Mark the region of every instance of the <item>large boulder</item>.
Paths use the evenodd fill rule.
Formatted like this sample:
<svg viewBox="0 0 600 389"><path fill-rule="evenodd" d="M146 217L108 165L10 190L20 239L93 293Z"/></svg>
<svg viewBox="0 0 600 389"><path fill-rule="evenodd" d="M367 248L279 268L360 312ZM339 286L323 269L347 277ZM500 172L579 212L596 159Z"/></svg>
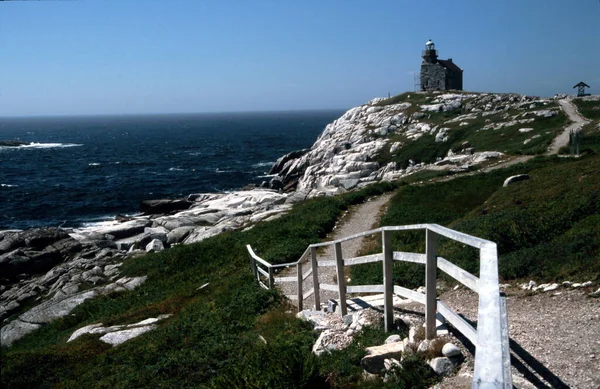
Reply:
<svg viewBox="0 0 600 389"><path fill-rule="evenodd" d="M63 257L59 251L51 248L43 251L35 251L23 249L19 249L0 255L0 273L2 277L11 280L15 279L19 274L33 274L47 271L61 261Z"/></svg>
<svg viewBox="0 0 600 389"><path fill-rule="evenodd" d="M365 350L366 354L361 361L361 365L364 369L366 371L372 374L380 374L385 368L385 359L395 359L399 360L404 350L404 346L402 342L392 342L379 346L367 347Z"/></svg>
<svg viewBox="0 0 600 389"><path fill-rule="evenodd" d="M42 250L47 246L70 236L63 230L58 228L34 228L29 230L14 232L10 232L3 235L0 241L0 254L11 251L17 248L26 247L33 250Z"/></svg>
<svg viewBox="0 0 600 389"><path fill-rule="evenodd" d="M147 276L130 278L124 277L111 284L94 288L68 296L64 296L48 300L24 313L20 315L18 319L13 320L0 330L0 337L2 346L10 347L12 343L27 334L54 320L67 315L75 308L87 300L95 297L134 289L140 285L146 280Z"/></svg>
<svg viewBox="0 0 600 389"><path fill-rule="evenodd" d="M271 168L268 174L271 175L280 173L288 162L299 158L306 154L310 149L303 149L301 150L294 151L283 156L279 158Z"/></svg>
<svg viewBox="0 0 600 389"><path fill-rule="evenodd" d="M430 360L429 364L434 371L439 375L444 376L448 376L453 374L455 370L455 366L454 365L449 358L445 357L440 357Z"/></svg>
<svg viewBox="0 0 600 389"><path fill-rule="evenodd" d="M147 219L136 219L104 227L98 227L90 234L97 235L99 234L105 237L108 235L112 237L117 240L133 236L144 232L145 228L152 225L152 221Z"/></svg>

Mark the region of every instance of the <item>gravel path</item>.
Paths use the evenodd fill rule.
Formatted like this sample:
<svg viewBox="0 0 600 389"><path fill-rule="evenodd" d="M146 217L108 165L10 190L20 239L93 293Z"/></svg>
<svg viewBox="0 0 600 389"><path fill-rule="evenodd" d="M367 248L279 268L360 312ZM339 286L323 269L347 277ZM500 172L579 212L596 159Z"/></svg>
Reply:
<svg viewBox="0 0 600 389"><path fill-rule="evenodd" d="M588 122L585 118L581 116L574 105L568 99L557 100L563 110L569 118L573 123L566 127L562 133L554 139L551 145L548 150L547 155L556 154L560 148L569 144L569 135L571 131L579 130L582 126Z"/></svg>
<svg viewBox="0 0 600 389"><path fill-rule="evenodd" d="M393 193L389 193L378 197L372 198L362 204L350 208L342 217L330 235L328 236L327 241L331 241L362 232L373 228L377 226L382 211L393 195ZM364 238L359 238L341 243L343 258L348 258L355 257L362 246ZM318 267L319 282L325 284L337 284L336 267ZM334 259L334 250L333 246L328 246L323 249L318 251L317 256L318 261ZM280 289L287 295L293 295L297 294L295 282L278 284ZM321 305L326 304L329 299L337 299L337 293L331 291L321 290L320 297ZM312 276L309 276L303 283L303 288L304 294L313 288ZM305 309L314 307L314 296L304 299L304 305ZM295 268L283 272L279 275L291 277L297 274ZM308 260L304 265L304 272L311 268Z"/></svg>
<svg viewBox="0 0 600 389"><path fill-rule="evenodd" d="M533 294L514 288L506 290L514 387L522 389L545 388L600 389L600 299L587 297L592 290L571 289L548 293ZM353 207L344 215L327 240L334 240L370 229L376 226L384 209L393 194L387 194ZM477 320L478 295L470 290L462 288L443 293L439 298L460 314L472 322ZM555 139L548 150L548 154L557 154L561 147L568 145L570 131L580 129L586 122L569 100L559 100L559 104L573 122ZM444 388L470 387L472 371L467 371L472 367L472 363L460 371L467 374L444 381L439 387ZM362 238L342 243L343 258L355 257L364 242ZM337 284L335 267L319 267L319 283ZM529 160L531 156L522 156L486 168L487 171ZM318 260L334 260L334 248L330 246L318 253ZM285 294L292 295L296 293L296 283L278 284ZM337 298L337 292L321 291L321 303L325 305L328 299ZM305 279L303 289L305 293L313 288L312 276ZM314 298L310 297L304 301L305 308L314 307ZM423 312L423 307L415 302L413 311ZM283 276L296 275L295 269L288 269ZM311 267L307 262L304 272Z"/></svg>
<svg viewBox="0 0 600 389"><path fill-rule="evenodd" d="M559 388L596 389L600 388L600 299L587 297L593 289L560 289L555 292L534 294L515 288L507 288L506 293L509 324L509 335L511 339L511 352L513 360L513 375L516 388ZM440 298L460 314L471 320L477 320L478 295L465 289L443 293Z"/></svg>

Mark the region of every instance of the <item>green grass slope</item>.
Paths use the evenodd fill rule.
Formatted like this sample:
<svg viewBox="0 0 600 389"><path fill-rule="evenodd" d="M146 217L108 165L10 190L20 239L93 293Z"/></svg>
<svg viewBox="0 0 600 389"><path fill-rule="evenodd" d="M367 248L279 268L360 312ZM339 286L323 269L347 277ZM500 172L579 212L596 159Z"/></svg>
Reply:
<svg viewBox="0 0 600 389"><path fill-rule="evenodd" d="M348 206L362 202L367 196L379 194L397 187L388 183L372 186L345 196L314 199L298 205L288 215L273 221L259 224L248 230L225 233L197 244L175 247L163 252L126 260L122 268L125 275L148 275L147 281L135 291L113 295L86 302L73 311L71 315L47 325L20 340L13 347L1 349L1 387L6 388L74 388L169 387L174 388L197 387L229 388L320 387L345 387L358 385L360 378L358 363L364 354L363 347L383 343L381 330L369 330L351 346L351 353L338 353L323 359L316 358L311 352L316 336L311 326L297 319L277 292L264 290L253 279L245 246L249 242L268 262L281 263L296 260L309 244L321 240L333 227L336 219ZM72 332L85 325L101 322L107 325L131 323L165 313L174 314L155 330L114 348L98 340L98 336L86 335L66 344ZM427 369L416 369L412 379L435 380ZM407 360L406 365L424 366L422 360Z"/></svg>
<svg viewBox="0 0 600 389"><path fill-rule="evenodd" d="M536 158L528 163L447 181L430 183L418 186L402 187L394 198L380 225L399 225L419 223L436 223L498 243L500 277L506 281L532 278L543 281L552 281L600 279L600 156L591 156L582 159ZM479 267L476 251L441 238L439 249L440 255L476 275ZM411 287L424 285L424 266L407 263L394 263L395 283ZM395 234L393 241L396 251L424 252L424 232ZM355 284L381 283L381 265L370 265L353 266L351 278ZM515 174L529 174L531 179L502 187L504 179ZM372 252L381 250L376 244Z"/></svg>

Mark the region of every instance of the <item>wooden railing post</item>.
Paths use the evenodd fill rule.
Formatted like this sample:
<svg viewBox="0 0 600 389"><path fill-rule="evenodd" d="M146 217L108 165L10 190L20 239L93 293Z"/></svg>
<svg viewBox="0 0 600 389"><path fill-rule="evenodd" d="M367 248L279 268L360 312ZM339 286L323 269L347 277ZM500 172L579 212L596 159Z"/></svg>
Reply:
<svg viewBox="0 0 600 389"><path fill-rule="evenodd" d="M300 313L303 309L303 281L302 262L298 262L297 267L297 285L298 291L297 289L298 303L298 310Z"/></svg>
<svg viewBox="0 0 600 389"><path fill-rule="evenodd" d="M317 255L315 247L311 247L311 261L313 281L314 292L315 310L321 310L320 297L320 292L319 283L318 270Z"/></svg>
<svg viewBox="0 0 600 389"><path fill-rule="evenodd" d="M252 270L255 280L260 280L258 273L257 266L255 259L251 256L250 255L251 266Z"/></svg>
<svg viewBox="0 0 600 389"><path fill-rule="evenodd" d="M269 287L269 289L272 289L274 286L274 272L272 267L270 265L268 268L269 279L268 283Z"/></svg>
<svg viewBox="0 0 600 389"><path fill-rule="evenodd" d="M425 313L426 335L426 339L434 339L436 336L436 314L437 304L436 287L437 265L436 242L436 233L426 228L426 302Z"/></svg>
<svg viewBox="0 0 600 389"><path fill-rule="evenodd" d="M383 264L384 297L384 328L386 332L388 332L393 329L393 266L392 262L393 256L393 250L391 244L391 231L382 230Z"/></svg>
<svg viewBox="0 0 600 389"><path fill-rule="evenodd" d="M343 263L341 244L340 242L336 242L334 246L335 257L336 263L337 276L339 295L339 302L342 316L347 315L346 296L346 291L344 271L344 261Z"/></svg>

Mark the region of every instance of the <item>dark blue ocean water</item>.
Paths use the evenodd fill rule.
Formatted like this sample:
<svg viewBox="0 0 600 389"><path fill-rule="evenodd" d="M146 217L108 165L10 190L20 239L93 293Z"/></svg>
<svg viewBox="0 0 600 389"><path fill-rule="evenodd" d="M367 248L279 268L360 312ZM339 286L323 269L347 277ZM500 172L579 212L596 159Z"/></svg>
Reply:
<svg viewBox="0 0 600 389"><path fill-rule="evenodd" d="M299 112L192 114L106 117L18 118L0 118L0 140L18 140L32 143L19 147L0 147L0 229L54 226L76 227L92 222L110 219L119 214L136 214L141 200L184 197L191 193L227 191L241 188L250 183L260 183L275 160L282 155L294 150L310 147L327 124L341 115L342 111L304 111Z"/></svg>

